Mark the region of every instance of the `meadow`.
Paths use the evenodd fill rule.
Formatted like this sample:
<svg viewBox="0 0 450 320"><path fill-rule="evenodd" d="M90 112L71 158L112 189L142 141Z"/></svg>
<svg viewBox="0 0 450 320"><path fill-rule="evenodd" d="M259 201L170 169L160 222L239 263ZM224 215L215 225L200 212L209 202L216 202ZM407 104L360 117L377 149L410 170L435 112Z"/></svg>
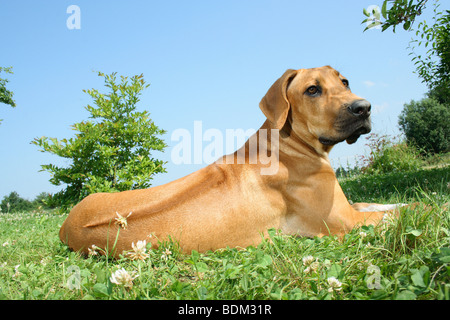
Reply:
<svg viewBox="0 0 450 320"><path fill-rule="evenodd" d="M364 226L353 230L342 239L332 236L313 238L287 236L275 230L270 231L271 241L264 240L259 246L238 249L228 248L214 252L182 254L173 242L164 242L158 249L141 248L142 259L131 259L127 255L115 260L103 255L80 256L61 243L58 236L59 229L66 216L56 211L44 211L0 214L0 299L28 300L141 299L175 300L188 299L292 300L297 299L328 300L392 300L450 300L450 213L445 205L450 199L450 166L385 174L359 175L339 180L349 200L354 202L405 203L420 203L415 207L402 208L398 219L387 220L383 226Z"/></svg>

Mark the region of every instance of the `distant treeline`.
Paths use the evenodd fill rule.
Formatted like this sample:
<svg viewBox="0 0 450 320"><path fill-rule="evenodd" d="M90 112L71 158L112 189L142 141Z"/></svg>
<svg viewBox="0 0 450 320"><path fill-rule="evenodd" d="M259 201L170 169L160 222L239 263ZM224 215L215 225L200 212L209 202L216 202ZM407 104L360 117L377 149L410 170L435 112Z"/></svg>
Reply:
<svg viewBox="0 0 450 320"><path fill-rule="evenodd" d="M2 213L6 213L25 212L36 210L45 209L52 209L53 207L49 204L49 200L51 196L49 193L43 192L36 196L36 198L32 201L22 198L17 192L13 191L8 195L3 198L0 204L0 208Z"/></svg>

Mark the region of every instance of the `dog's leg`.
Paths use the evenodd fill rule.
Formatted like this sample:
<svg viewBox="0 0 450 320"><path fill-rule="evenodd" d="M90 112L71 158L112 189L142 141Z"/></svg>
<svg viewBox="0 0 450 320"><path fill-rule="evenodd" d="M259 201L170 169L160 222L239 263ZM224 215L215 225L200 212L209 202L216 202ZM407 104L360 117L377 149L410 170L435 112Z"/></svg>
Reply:
<svg viewBox="0 0 450 320"><path fill-rule="evenodd" d="M396 204L386 204L366 203L356 203L351 206L357 211L362 212L374 212L387 211L391 211L407 205L407 204L400 203Z"/></svg>
<svg viewBox="0 0 450 320"><path fill-rule="evenodd" d="M402 203L394 204L387 204L365 203L356 203L351 206L355 210L356 214L353 215L354 218L358 216L360 217L356 219L361 221L355 225L369 225L371 224L376 225L383 222L389 221L393 218L398 216L400 212L399 209L400 208L408 205Z"/></svg>

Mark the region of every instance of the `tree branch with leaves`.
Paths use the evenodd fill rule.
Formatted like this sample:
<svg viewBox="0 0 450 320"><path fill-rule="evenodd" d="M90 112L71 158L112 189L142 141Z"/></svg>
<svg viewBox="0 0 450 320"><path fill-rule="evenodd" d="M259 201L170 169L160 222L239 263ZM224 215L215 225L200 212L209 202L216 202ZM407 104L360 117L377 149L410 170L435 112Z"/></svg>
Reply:
<svg viewBox="0 0 450 320"><path fill-rule="evenodd" d="M0 79L0 102L11 106L12 107L16 107L16 104L12 97L14 95L12 91L8 90L7 91L6 85L9 81L9 80L1 78ZM13 74L12 69L12 67L0 67L0 73L2 72L6 73ZM0 124L2 120L0 118Z"/></svg>
<svg viewBox="0 0 450 320"><path fill-rule="evenodd" d="M367 18L361 22L367 25L364 31L375 28L380 28L384 31L392 27L394 34L398 25L402 25L404 30L413 31L415 36L410 42L408 49L416 68L416 72L429 87L431 95L442 103L449 103L450 88L450 10L440 11L440 4L438 0L435 0L433 4L433 20L431 24L424 21L419 22L415 31L413 28L413 24L424 11L430 0L384 0L381 9L375 6L372 10L363 9L363 13ZM427 51L423 53L419 52L422 49Z"/></svg>

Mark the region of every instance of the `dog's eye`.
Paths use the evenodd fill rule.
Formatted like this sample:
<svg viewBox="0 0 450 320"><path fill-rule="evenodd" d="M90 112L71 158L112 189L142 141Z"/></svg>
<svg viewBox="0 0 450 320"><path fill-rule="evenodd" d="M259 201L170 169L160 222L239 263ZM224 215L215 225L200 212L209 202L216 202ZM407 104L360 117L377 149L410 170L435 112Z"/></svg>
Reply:
<svg viewBox="0 0 450 320"><path fill-rule="evenodd" d="M349 83L348 80L344 79L341 80L344 85L344 86L348 88L349 87Z"/></svg>
<svg viewBox="0 0 450 320"><path fill-rule="evenodd" d="M311 86L307 88L306 93L309 95L314 96L318 94L319 92L319 88L316 86Z"/></svg>

